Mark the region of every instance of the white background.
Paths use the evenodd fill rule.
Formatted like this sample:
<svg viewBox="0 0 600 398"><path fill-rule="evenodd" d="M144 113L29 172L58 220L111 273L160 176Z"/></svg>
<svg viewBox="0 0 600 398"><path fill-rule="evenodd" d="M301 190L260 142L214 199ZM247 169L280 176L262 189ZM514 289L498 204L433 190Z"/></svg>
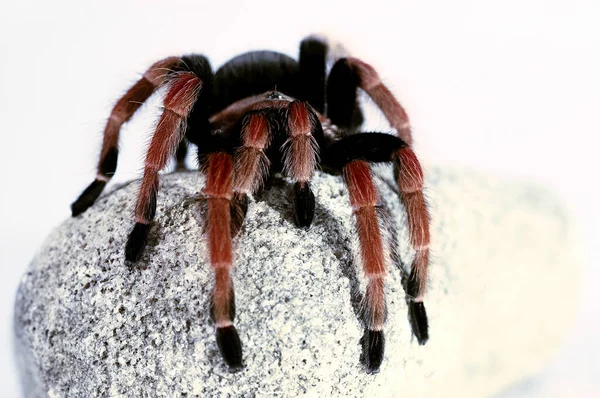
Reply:
<svg viewBox="0 0 600 398"><path fill-rule="evenodd" d="M104 122L115 100L151 62L166 56L192 52L208 54L215 67L237 53L253 49L273 49L296 56L298 41L309 32L321 32L345 44L351 52L374 65L408 110L414 126L416 151L425 164L460 165L542 182L563 195L578 220L587 257L585 285L577 326L562 352L528 388L526 396L597 396L600 373L600 304L597 241L599 229L598 162L600 123L600 4L597 0L413 1L386 2L375 0L335 2L305 0L293 2L118 1L86 2L55 0L51 1L3 1L0 8L0 209L0 397L18 397L17 376L12 364L12 308L19 277L49 231L69 215L69 205L92 180ZM117 180L122 181L139 176L143 146L136 142L148 135L159 105L155 100L125 129ZM565 281L563 295L579 294L571 288L573 281Z"/></svg>

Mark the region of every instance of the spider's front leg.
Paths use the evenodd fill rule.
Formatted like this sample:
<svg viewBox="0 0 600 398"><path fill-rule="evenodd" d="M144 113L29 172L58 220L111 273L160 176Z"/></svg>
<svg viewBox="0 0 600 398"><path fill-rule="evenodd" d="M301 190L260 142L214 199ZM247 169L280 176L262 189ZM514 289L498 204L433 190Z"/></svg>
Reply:
<svg viewBox="0 0 600 398"><path fill-rule="evenodd" d="M165 167L169 159L173 157L186 132L186 121L201 91L202 81L197 75L191 72L181 72L173 77L164 100L164 109L158 123L146 156L144 173L135 210L135 225L128 238L125 253L126 260L134 262L139 259L146 244L151 222L155 216L157 196L159 185L159 171Z"/></svg>
<svg viewBox="0 0 600 398"><path fill-rule="evenodd" d="M270 163L266 154L273 137L273 127L280 124L280 112L284 112L289 138L284 145L284 162L285 170L295 181L295 192L296 214L299 225L309 225L314 213L314 197L308 184L317 162L317 152L316 143L313 133L319 134L320 125L309 105L302 102L295 101L286 107L276 107L253 110L244 115L239 130L241 145L235 151L234 157L229 152L232 143L215 144L222 148L206 154L201 154L203 168L207 177L204 192L208 200L207 225L209 259L215 274L215 281L211 302L211 316L216 328L217 344L224 360L232 370L242 368L242 345L236 329L233 324L235 315L234 289L229 270L233 267L232 238L240 227L244 217L244 212L238 209L247 203L247 195L255 193L261 186L268 173Z"/></svg>
<svg viewBox="0 0 600 398"><path fill-rule="evenodd" d="M244 220L249 194L255 193L261 186L268 173L269 161L265 153L272 139L272 109L261 109L248 112L233 130L239 129L240 145L231 156L231 151L238 143L233 143L231 138L218 138L210 137L211 141L204 147L211 147L207 153L199 152L202 168L206 175L206 184L204 190L208 202L207 217L207 233L209 260L214 272L215 280L211 301L210 314L216 328L217 345L224 360L231 370L236 370L242 367L242 345L234 324L235 309L234 287L229 273L233 265L232 238L240 228ZM230 131L230 136L236 136L238 131Z"/></svg>
<svg viewBox="0 0 600 398"><path fill-rule="evenodd" d="M207 229L209 260L214 272L215 280L211 300L210 315L216 327L216 338L219 349L224 360L231 369L238 369L242 367L242 348L238 333L233 323L235 316L235 301L233 284L230 274L230 270L233 265L233 252L231 222L231 202L233 198L233 172L234 166L233 157L230 153L222 151L206 154L202 165L206 175L206 184L203 191L207 198Z"/></svg>

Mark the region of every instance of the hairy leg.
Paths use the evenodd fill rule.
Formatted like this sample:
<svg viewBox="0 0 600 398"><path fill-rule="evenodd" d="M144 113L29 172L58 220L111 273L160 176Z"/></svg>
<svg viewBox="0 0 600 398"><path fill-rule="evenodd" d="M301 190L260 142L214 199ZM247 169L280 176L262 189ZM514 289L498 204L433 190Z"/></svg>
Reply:
<svg viewBox="0 0 600 398"><path fill-rule="evenodd" d="M319 147L318 142L323 136L321 124L317 116L308 104L300 101L294 101L289 106L286 113L287 123L288 139L283 146L283 171L295 182L294 189L294 200L296 220L299 226L310 226L314 217L315 205L315 198L308 184L319 161Z"/></svg>
<svg viewBox="0 0 600 398"><path fill-rule="evenodd" d="M233 185L234 197L232 204L232 235L237 234L244 220L248 201L248 195L257 192L263 184L269 170L270 162L265 152L268 148L272 139L272 126L274 122L271 110L257 110L249 112L243 119L240 133L241 145L235 152L234 169L234 181Z"/></svg>
<svg viewBox="0 0 600 398"><path fill-rule="evenodd" d="M198 76L190 72L181 72L175 76L171 82L164 100L164 109L158 123L146 156L144 173L135 210L135 219L136 223L128 238L126 249L126 260L131 261L138 260L146 244L151 222L155 216L157 195L159 183L158 172L164 168L168 161L175 153L185 134L186 120L200 93L202 81Z"/></svg>
<svg viewBox="0 0 600 398"><path fill-rule="evenodd" d="M206 155L204 169L206 176L206 184L204 191L208 201L207 224L209 259L215 275L215 282L211 302L211 318L215 324L217 343L222 356L229 367L233 369L242 368L242 348L238 334L233 324L235 313L235 302L233 285L230 275L230 270L233 265L231 222L231 201L233 197L233 178L234 162L231 154L224 152L217 152Z"/></svg>
<svg viewBox="0 0 600 398"><path fill-rule="evenodd" d="M396 151L396 159L398 182L400 193L400 198L406 210L410 242L415 251L415 255L412 263L411 270L407 285L407 293L409 305L409 311L413 332L421 345L426 343L429 337L427 316L423 302L426 292L428 276L430 233L430 219L427 205L423 191L423 172L415 154L409 146Z"/></svg>
<svg viewBox="0 0 600 398"><path fill-rule="evenodd" d="M381 110L392 128L396 130L399 137L409 145L412 145L412 133L410 123L406 111L390 91L383 83L373 67L357 58L350 57L337 61L346 63L354 75L359 87L364 90Z"/></svg>
<svg viewBox="0 0 600 398"><path fill-rule="evenodd" d="M73 216L77 216L89 208L99 196L107 183L112 177L116 170L118 158L118 143L121 126L128 121L141 106L151 95L157 87L165 81L167 75L167 71L179 65L181 59L177 57L170 57L157 62L150 67L138 82L133 85L118 101L111 112L104 131L104 137L98 166L96 179L91 183L71 206Z"/></svg>
<svg viewBox="0 0 600 398"><path fill-rule="evenodd" d="M366 161L356 160L345 165L343 169L343 175L350 197L350 201L353 209L360 246L360 255L364 271L368 281L364 298L362 305L364 321L367 329L364 342L365 360L368 372L377 372L383 359L384 349L384 337L383 328L387 315L386 304L384 292L384 279L386 275L386 258L377 214L376 205L378 200L369 165Z"/></svg>
<svg viewBox="0 0 600 398"><path fill-rule="evenodd" d="M398 150L407 147L407 144L397 137L389 134L372 132L372 133L365 132L351 135L343 138L333 143L323 151L322 162L325 165L335 170L341 171L346 164L355 160L364 160L377 163L386 162L391 162L395 159L395 155Z"/></svg>
<svg viewBox="0 0 600 398"><path fill-rule="evenodd" d="M327 82L327 116L335 126L339 128L343 135L350 135L356 132L361 126L363 121L363 117L357 101L357 89L359 81L357 76L344 59L339 59L332 67Z"/></svg>
<svg viewBox="0 0 600 398"><path fill-rule="evenodd" d="M411 245L415 252L407 287L407 294L409 305L409 315L413 332L420 344L425 344L429 338L427 317L423 301L426 291L429 261L430 225L429 213L423 191L423 173L419 162L411 146L412 136L410 124L405 110L381 81L377 73L371 66L356 58L342 58L334 65L328 82L335 81L339 92L355 92L357 88L363 89L382 111L390 124L397 132L398 137L406 144L396 150L391 159L395 164L401 201L406 210ZM333 114L328 115L334 123L336 119L342 123L347 123L352 112L352 101L340 95L328 96L328 110L334 110Z"/></svg>
<svg viewBox="0 0 600 398"><path fill-rule="evenodd" d="M325 89L326 71L327 43L322 39L315 37L308 37L301 42L299 58L300 75L302 83L302 99L307 101L317 112L324 114L325 108Z"/></svg>

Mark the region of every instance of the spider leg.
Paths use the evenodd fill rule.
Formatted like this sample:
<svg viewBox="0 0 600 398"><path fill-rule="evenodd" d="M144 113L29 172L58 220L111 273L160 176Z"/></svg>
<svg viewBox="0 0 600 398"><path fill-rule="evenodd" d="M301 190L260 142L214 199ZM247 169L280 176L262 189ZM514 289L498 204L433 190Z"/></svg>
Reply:
<svg viewBox="0 0 600 398"><path fill-rule="evenodd" d="M211 299L211 318L215 324L217 344L224 360L231 369L238 369L242 367L242 346L236 329L233 325L235 314L235 302L233 285L230 275L230 270L233 265L231 222L231 202L233 198L233 177L234 163L232 154L220 151L211 153L205 156L204 165L206 176L206 184L203 192L207 197L208 206L207 211L207 227L209 259L215 274L215 282Z"/></svg>
<svg viewBox="0 0 600 398"><path fill-rule="evenodd" d="M362 89L366 92L380 109L393 129L396 129L398 136L405 142L412 146L412 135L411 128L408 116L405 110L394 96L381 80L378 74L372 66L357 58L349 57L338 60L337 62L349 69L350 73L354 75L354 80L358 85Z"/></svg>
<svg viewBox="0 0 600 398"><path fill-rule="evenodd" d="M186 129L186 120L200 93L202 81L197 75L191 72L181 72L173 77L169 83L169 87L164 99L164 108L151 141L146 157L144 172L135 210L135 219L136 223L128 238L125 252L126 260L134 262L138 260L146 244L151 222L155 216L156 208L156 201L159 184L158 172L164 168L168 161L175 153L184 136Z"/></svg>
<svg viewBox="0 0 600 398"><path fill-rule="evenodd" d="M240 231L246 217L249 202L248 195L244 193L234 191L233 197L231 201L230 207L231 221L231 231L232 237L235 237Z"/></svg>
<svg viewBox="0 0 600 398"><path fill-rule="evenodd" d="M364 272L368 280L365 294L362 305L363 317L366 327L364 342L364 360L368 371L374 374L378 371L383 359L384 349L384 338L383 327L387 317L387 313L384 289L384 279L386 275L386 260L376 207L378 200L369 165L367 161L361 160L353 160L346 164L342 170L343 177L349 193L354 215L360 246L360 255Z"/></svg>
<svg viewBox="0 0 600 398"><path fill-rule="evenodd" d="M339 89L339 93L354 91L359 87L364 90L381 110L390 124L397 132L398 137L408 145L397 150L392 159L396 168L400 199L406 210L410 240L415 253L407 286L407 292L409 308L409 317L413 332L420 344L425 344L429 338L427 317L423 301L426 292L429 261L430 225L429 213L423 191L423 170L412 148L412 132L406 111L382 82L374 68L357 58L341 58L333 67L328 80L328 114L333 123L348 121L352 110L352 102L337 94L329 92L330 87Z"/></svg>
<svg viewBox="0 0 600 398"><path fill-rule="evenodd" d="M187 166L185 164L185 160L188 153L188 143L186 139L183 139L179 144L175 154L176 162L176 170L179 171L187 170Z"/></svg>
<svg viewBox="0 0 600 398"><path fill-rule="evenodd" d="M359 79L355 72L351 69L345 59L339 59L332 67L327 82L327 116L331 122L348 135L354 133L359 129L363 122L363 117L357 101L357 90L359 83Z"/></svg>
<svg viewBox="0 0 600 398"><path fill-rule="evenodd" d="M270 162L265 152L268 148L272 139L272 123L271 110L261 109L247 113L243 118L240 136L242 145L235 151L234 166L234 180L233 184L234 196L232 203L232 234L235 236L241 227L247 210L248 200L248 195L256 192L262 185L269 172Z"/></svg>
<svg viewBox="0 0 600 398"><path fill-rule="evenodd" d="M300 43L299 65L301 82L302 82L301 88L303 92L301 98L307 101L319 113L324 114L325 104L326 59L328 47L325 41L316 37L308 37Z"/></svg>
<svg viewBox="0 0 600 398"><path fill-rule="evenodd" d="M315 199L309 184L310 180L319 160L319 148L318 141L322 141L323 137L322 127L317 116L308 104L300 101L293 101L286 110L287 126L289 137L282 147L283 153L283 170L294 182L294 201L296 221L299 226L308 227L312 223L315 209Z"/></svg>
<svg viewBox="0 0 600 398"><path fill-rule="evenodd" d="M242 368L242 346L236 329L233 324L235 313L234 289L229 272L233 265L232 237L236 235L242 225L248 205L248 196L259 189L268 173L269 161L265 152L272 139L272 121L270 117L271 110L259 109L247 113L239 126L241 146L234 144L231 138L217 139L213 137L200 153L200 160L207 177L204 193L207 197L207 230L211 266L215 273L215 283L211 300L211 318L215 324L217 344L224 360L231 370ZM237 145L234 156L228 153L228 149Z"/></svg>
<svg viewBox="0 0 600 398"><path fill-rule="evenodd" d="M323 151L322 160L322 164L340 172L346 164L355 160L365 160L369 162L389 162L393 161L395 153L408 145L398 137L385 133L369 132L365 132L347 136L333 143Z"/></svg>
<svg viewBox="0 0 600 398"><path fill-rule="evenodd" d="M426 292L428 273L430 233L429 227L430 219L426 201L423 192L423 185L424 181L422 169L416 156L411 147L405 147L395 153L395 162L397 170L397 178L401 201L405 207L407 216L410 242L415 251L415 255L412 263L411 270L407 285L407 291L409 307L409 313L413 332L420 345L425 344L429 338L427 317L423 301Z"/></svg>
<svg viewBox="0 0 600 398"><path fill-rule="evenodd" d="M398 150L408 145L396 136L382 133L359 133L341 139L330 146L323 152L323 164L337 170L341 170L350 195L350 200L354 211L360 246L363 268L368 279L367 288L363 304L363 319L367 327L363 339L363 354L366 366L369 372L377 372L383 359L385 337L383 333L383 325L386 319L385 297L383 287L385 275L385 264L387 260L383 246L377 212L375 207L378 201L368 162L391 162Z"/></svg>
<svg viewBox="0 0 600 398"><path fill-rule="evenodd" d="M166 70L176 67L181 62L179 57L169 57L153 64L145 73L142 78L131 87L118 101L112 110L105 128L103 142L97 169L96 179L88 186L71 206L73 217L82 213L93 204L116 171L118 156L118 145L120 129L123 124L130 120L134 114L151 95L157 87L164 82L167 74Z"/></svg>

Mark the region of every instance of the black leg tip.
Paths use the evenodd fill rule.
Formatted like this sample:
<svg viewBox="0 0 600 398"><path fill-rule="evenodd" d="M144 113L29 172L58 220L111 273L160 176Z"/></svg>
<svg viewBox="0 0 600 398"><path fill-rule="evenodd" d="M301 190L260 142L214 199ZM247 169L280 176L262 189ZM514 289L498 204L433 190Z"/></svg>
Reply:
<svg viewBox="0 0 600 398"><path fill-rule="evenodd" d="M305 53L304 55L315 56L313 55L325 56L327 52L328 46L326 40L320 37L316 36L309 36L301 41L301 51Z"/></svg>
<svg viewBox="0 0 600 398"><path fill-rule="evenodd" d="M423 302L409 302L409 319L412 329L413 333L417 339L419 344L422 345L426 344L429 338L428 329L428 321L425 308Z"/></svg>
<svg viewBox="0 0 600 398"><path fill-rule="evenodd" d="M76 217L81 214L91 206L87 205L89 206L83 206L79 201L75 201L71 206L72 217Z"/></svg>
<svg viewBox="0 0 600 398"><path fill-rule="evenodd" d="M366 368L367 373L372 374L378 374L383 360L385 340L383 331L364 330L366 331L362 339L363 349L362 360Z"/></svg>
<svg viewBox="0 0 600 398"><path fill-rule="evenodd" d="M76 201L71 204L72 217L76 217L85 211L91 206L92 206L103 190L106 184L105 181L98 180L94 180L81 194Z"/></svg>
<svg viewBox="0 0 600 398"><path fill-rule="evenodd" d="M238 333L233 325L221 328L217 328L216 335L217 344L220 352L225 362L231 371L236 371L242 369L242 348Z"/></svg>
<svg viewBox="0 0 600 398"><path fill-rule="evenodd" d="M127 261L134 262L138 261L147 243L147 240L150 228L149 224L136 223L133 229L129 235L125 251L125 257Z"/></svg>
<svg viewBox="0 0 600 398"><path fill-rule="evenodd" d="M315 197L307 182L303 183L297 182L294 186L294 201L296 222L299 227L309 227L313 221L315 209Z"/></svg>

